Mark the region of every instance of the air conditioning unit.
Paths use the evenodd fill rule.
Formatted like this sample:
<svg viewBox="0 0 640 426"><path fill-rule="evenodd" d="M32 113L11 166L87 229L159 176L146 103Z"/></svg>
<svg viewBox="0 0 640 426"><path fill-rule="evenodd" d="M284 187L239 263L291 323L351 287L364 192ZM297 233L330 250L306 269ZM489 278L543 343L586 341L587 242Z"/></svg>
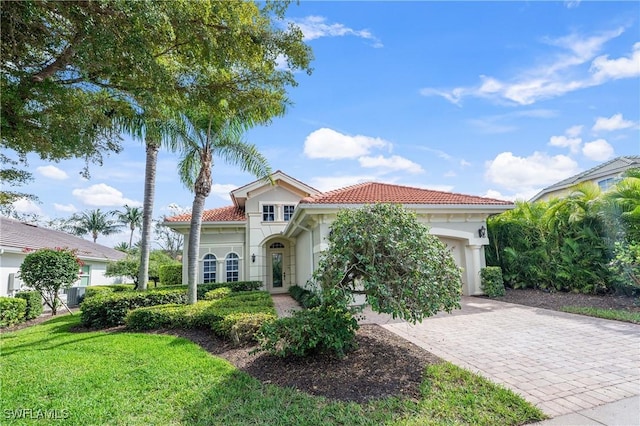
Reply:
<svg viewBox="0 0 640 426"><path fill-rule="evenodd" d="M19 291L21 288L22 283L20 279L16 276L16 273L10 273L8 277L8 290L10 293Z"/></svg>

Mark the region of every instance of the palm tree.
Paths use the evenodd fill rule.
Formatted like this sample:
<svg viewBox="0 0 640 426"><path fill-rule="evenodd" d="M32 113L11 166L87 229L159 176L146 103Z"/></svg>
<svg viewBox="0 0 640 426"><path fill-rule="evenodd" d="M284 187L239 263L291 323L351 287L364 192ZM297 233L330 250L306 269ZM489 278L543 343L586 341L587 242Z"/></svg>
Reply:
<svg viewBox="0 0 640 426"><path fill-rule="evenodd" d="M137 207L131 207L127 205L124 205L125 211L121 212L117 211L115 212L119 221L124 225L129 227L130 231L130 237L128 247L132 247L132 241L134 232L136 228L140 226L142 222L143 212L141 208Z"/></svg>
<svg viewBox="0 0 640 426"><path fill-rule="evenodd" d="M255 123L249 116L235 116L230 119L208 112L192 112L181 115L180 137L174 141L173 150L181 150L181 160L179 164L179 172L182 182L194 192L187 256L188 284L188 303L194 304L197 300L197 267L202 217L206 197L210 194L212 185L212 172L214 154L231 164L238 165L243 171L247 171L260 178L270 180L271 169L265 157L260 154L256 147L243 141L242 136L243 132Z"/></svg>
<svg viewBox="0 0 640 426"><path fill-rule="evenodd" d="M70 230L74 235L83 236L89 234L91 234L94 243L96 242L99 235L105 235L105 236L117 233L121 231L121 225L114 220L110 219L112 212L103 212L99 209L84 212L81 214L72 216L70 223Z"/></svg>
<svg viewBox="0 0 640 426"><path fill-rule="evenodd" d="M115 250L120 251L125 253L129 253L130 249L130 245L129 245L125 242L121 242L117 244L114 247Z"/></svg>

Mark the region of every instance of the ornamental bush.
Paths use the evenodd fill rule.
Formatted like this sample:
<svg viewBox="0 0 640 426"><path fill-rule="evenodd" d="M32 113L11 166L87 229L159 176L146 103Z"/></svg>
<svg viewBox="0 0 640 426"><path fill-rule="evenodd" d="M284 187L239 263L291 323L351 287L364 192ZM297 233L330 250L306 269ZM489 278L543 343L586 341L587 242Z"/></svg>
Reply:
<svg viewBox="0 0 640 426"><path fill-rule="evenodd" d="M358 328L357 321L348 309L342 307L330 306L325 304L318 307L295 312L292 317L280 318L274 321L267 321L255 335L259 345L258 351L263 351L269 354L281 357L294 356L301 357L310 355L314 353L323 352L331 353L338 357L344 357L345 353L355 347L355 335Z"/></svg>
<svg viewBox="0 0 640 426"><path fill-rule="evenodd" d="M265 323L276 320L277 316L273 313L259 312L250 313L244 312L226 314L223 319L212 324L212 329L216 335L230 341L236 345L242 345L257 341L255 335Z"/></svg>
<svg viewBox="0 0 640 426"><path fill-rule="evenodd" d="M62 288L68 288L79 278L79 267L83 264L76 256L75 252L69 249L63 248L50 249L46 248L27 254L21 265L19 273L22 281L29 287L40 292L45 302L52 309L52 315L56 315L59 304L58 293Z"/></svg>
<svg viewBox="0 0 640 426"><path fill-rule="evenodd" d="M84 301L80 304L81 314L81 321L84 326L95 328L105 328L124 324L127 313L131 310L138 308L159 305L186 303L186 291L182 289L175 290L159 290L139 291L107 292L102 292L91 297L86 297Z"/></svg>
<svg viewBox="0 0 640 426"><path fill-rule="evenodd" d="M231 290L230 288L226 287L222 287L209 291L205 293L204 298L206 300L215 300L224 298L230 295L232 291Z"/></svg>
<svg viewBox="0 0 640 426"><path fill-rule="evenodd" d="M306 308L310 308L318 306L322 303L321 297L317 294L307 289L305 289L296 285L289 288L289 293L302 307Z"/></svg>
<svg viewBox="0 0 640 426"><path fill-rule="evenodd" d="M480 272L482 290L484 291L485 295L492 298L504 296L505 294L505 289L502 274L501 268L494 266L487 266L489 267L482 268Z"/></svg>
<svg viewBox="0 0 640 426"><path fill-rule="evenodd" d="M33 319L39 317L43 312L42 298L41 294L37 291L23 291L15 294L15 297L24 299L26 302L25 320Z"/></svg>
<svg viewBox="0 0 640 426"><path fill-rule="evenodd" d="M174 286L182 284L182 264L166 264L162 265L158 268L159 279L161 286Z"/></svg>
<svg viewBox="0 0 640 426"><path fill-rule="evenodd" d="M20 323L24 321L27 303L25 299L8 297L0 297L0 327L8 327Z"/></svg>

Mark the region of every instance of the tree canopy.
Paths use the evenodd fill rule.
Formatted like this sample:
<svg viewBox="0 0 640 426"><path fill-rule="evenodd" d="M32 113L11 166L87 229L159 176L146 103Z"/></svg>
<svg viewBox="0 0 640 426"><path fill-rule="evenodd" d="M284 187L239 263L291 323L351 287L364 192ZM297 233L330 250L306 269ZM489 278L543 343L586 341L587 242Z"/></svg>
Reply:
<svg viewBox="0 0 640 426"><path fill-rule="evenodd" d="M13 151L14 158L5 155L0 159L5 166L12 161L25 161L27 153L35 153L44 159L57 160L76 157L100 163L104 154L121 150L119 132L143 112L150 117L150 108L159 104L174 109L189 102L205 101L211 104L223 102L235 108L248 105L265 112L265 119L271 118L274 104L283 108L287 101L284 87L295 84L294 70L303 69L309 72L310 50L302 41L302 32L293 25L281 26L288 2L270 2L260 5L251 1L230 2L169 0L163 2L112 0L85 2L64 2L50 1L24 2L2 1L1 20L2 27L0 88L2 93L1 147ZM279 67L281 59L287 64ZM12 177L2 175L4 181Z"/></svg>
<svg viewBox="0 0 640 426"><path fill-rule="evenodd" d="M462 289L461 272L447 246L429 232L427 227L418 222L416 215L399 205L387 204L375 204L356 209L345 209L339 212L331 226L328 249L324 252L314 277L322 287L324 297L350 300L354 294L363 294L374 311L389 314L414 323L443 310L448 312L458 307Z"/></svg>

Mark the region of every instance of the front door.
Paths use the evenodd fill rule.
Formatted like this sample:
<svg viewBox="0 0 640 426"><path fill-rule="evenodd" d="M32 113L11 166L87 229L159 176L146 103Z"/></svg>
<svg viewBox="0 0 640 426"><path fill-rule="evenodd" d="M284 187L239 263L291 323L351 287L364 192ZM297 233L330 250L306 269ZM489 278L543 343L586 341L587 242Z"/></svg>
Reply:
<svg viewBox="0 0 640 426"><path fill-rule="evenodd" d="M267 269L268 267L267 275L269 283L269 288L271 292L276 293L288 292L286 266L286 248L283 243L277 242L270 245L268 251L268 262Z"/></svg>

